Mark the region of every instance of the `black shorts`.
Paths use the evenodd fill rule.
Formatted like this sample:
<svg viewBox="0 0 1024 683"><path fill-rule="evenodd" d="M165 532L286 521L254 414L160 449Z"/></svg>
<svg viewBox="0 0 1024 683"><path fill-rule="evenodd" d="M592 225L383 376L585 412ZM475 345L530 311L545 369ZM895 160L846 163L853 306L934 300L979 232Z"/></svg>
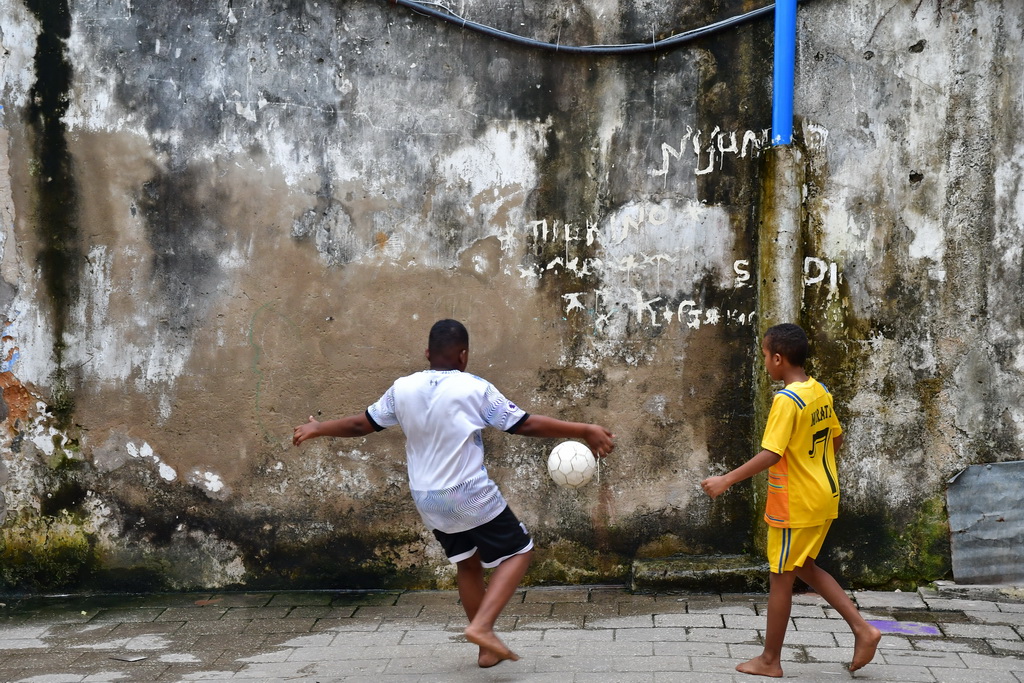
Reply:
<svg viewBox="0 0 1024 683"><path fill-rule="evenodd" d="M514 555L525 553L533 548L533 541L526 528L516 517L507 505L504 510L491 521L469 530L450 534L434 529L433 533L442 546L450 562L454 564L471 557L479 551L481 564L486 568L492 568Z"/></svg>

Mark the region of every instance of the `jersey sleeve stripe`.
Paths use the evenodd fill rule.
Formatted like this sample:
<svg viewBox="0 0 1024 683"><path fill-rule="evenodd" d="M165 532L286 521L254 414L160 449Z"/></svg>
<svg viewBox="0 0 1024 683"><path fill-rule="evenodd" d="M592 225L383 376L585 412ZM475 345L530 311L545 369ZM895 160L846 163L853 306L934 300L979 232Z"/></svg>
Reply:
<svg viewBox="0 0 1024 683"><path fill-rule="evenodd" d="M777 393L785 396L793 400L797 404L800 409L806 408L806 403L794 392L788 389L783 389L777 392Z"/></svg>
<svg viewBox="0 0 1024 683"><path fill-rule="evenodd" d="M385 428L377 424L370 413L369 408L365 412L365 416L370 423L373 428L375 432L383 431Z"/></svg>
<svg viewBox="0 0 1024 683"><path fill-rule="evenodd" d="M524 413L521 419L520 419L513 425L506 430L507 433L515 434L522 425L530 416L528 413Z"/></svg>

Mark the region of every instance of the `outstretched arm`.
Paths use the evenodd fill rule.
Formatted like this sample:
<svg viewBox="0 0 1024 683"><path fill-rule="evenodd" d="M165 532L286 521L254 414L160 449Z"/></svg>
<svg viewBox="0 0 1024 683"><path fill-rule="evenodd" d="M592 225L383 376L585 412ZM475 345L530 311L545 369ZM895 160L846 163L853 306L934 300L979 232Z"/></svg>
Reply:
<svg viewBox="0 0 1024 683"><path fill-rule="evenodd" d="M560 438L572 438L584 440L593 452L599 457L603 457L611 453L614 448L614 434L600 425L585 423L569 422L541 415L530 414L514 433L522 436Z"/></svg>
<svg viewBox="0 0 1024 683"><path fill-rule="evenodd" d="M374 428L364 413L327 421L318 421L311 415L308 422L296 427L293 432L293 444L297 446L309 439L323 436L344 437L355 437L364 436L373 432Z"/></svg>
<svg viewBox="0 0 1024 683"><path fill-rule="evenodd" d="M709 477L701 482L702 489L713 499L718 497L734 484L747 479L777 463L782 457L778 454L767 450L763 450L744 464L724 475Z"/></svg>

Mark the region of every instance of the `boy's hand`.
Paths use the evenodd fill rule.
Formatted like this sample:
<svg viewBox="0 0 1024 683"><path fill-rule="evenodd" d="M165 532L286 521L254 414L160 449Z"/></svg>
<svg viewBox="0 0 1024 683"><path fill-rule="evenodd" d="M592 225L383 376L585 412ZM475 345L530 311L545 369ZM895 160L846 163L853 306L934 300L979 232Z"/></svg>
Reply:
<svg viewBox="0 0 1024 683"><path fill-rule="evenodd" d="M312 416L310 416L307 423L294 428L293 433L293 445L298 446L305 440L318 436L318 430L320 423Z"/></svg>
<svg viewBox="0 0 1024 683"><path fill-rule="evenodd" d="M605 428L599 425L588 425L584 438L588 446L599 458L603 458L614 450L614 434Z"/></svg>
<svg viewBox="0 0 1024 683"><path fill-rule="evenodd" d="M725 476L715 476L704 479L701 483L701 487L710 498L714 499L726 491L730 486Z"/></svg>

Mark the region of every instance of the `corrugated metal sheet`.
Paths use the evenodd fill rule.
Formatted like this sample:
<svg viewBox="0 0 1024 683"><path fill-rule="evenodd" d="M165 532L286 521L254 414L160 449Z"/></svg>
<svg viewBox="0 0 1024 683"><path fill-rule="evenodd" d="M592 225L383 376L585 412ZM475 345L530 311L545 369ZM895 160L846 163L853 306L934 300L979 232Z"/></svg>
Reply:
<svg viewBox="0 0 1024 683"><path fill-rule="evenodd" d="M993 584L1024 583L1024 480L1024 461L969 466L949 481L946 494L950 525L953 576L958 583Z"/></svg>

